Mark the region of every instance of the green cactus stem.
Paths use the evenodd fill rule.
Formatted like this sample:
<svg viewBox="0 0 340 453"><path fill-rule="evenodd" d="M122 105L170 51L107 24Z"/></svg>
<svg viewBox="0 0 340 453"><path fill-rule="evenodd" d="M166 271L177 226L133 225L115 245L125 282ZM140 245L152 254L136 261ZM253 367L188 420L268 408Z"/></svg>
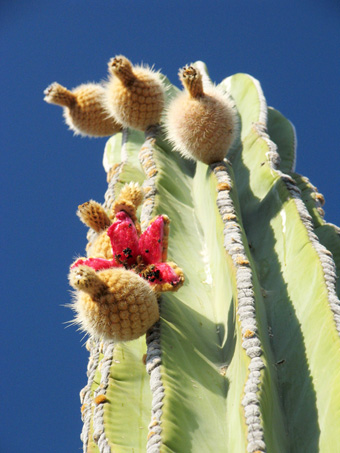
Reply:
<svg viewBox="0 0 340 453"><path fill-rule="evenodd" d="M108 214L125 183L138 182L146 194L138 214L143 232L154 216L164 214L171 218L168 257L184 270L185 283L177 293L163 293L160 300L160 319L143 338L124 343L102 342L89 338L87 345L90 352L87 384L81 393L83 426L82 437L84 452L143 452L154 453L223 452L328 453L334 450L340 436L340 289L337 280L340 274L340 237L338 228L324 221L322 208L323 198L307 178L295 173L296 139L294 127L279 111L268 107L259 82L247 74L237 74L222 81L218 88L235 102L239 124L237 136L225 160L209 165L184 160L179 153L173 151L160 126L150 128L145 132L126 129L107 140L103 162L109 178L103 206ZM165 79L167 104L178 90ZM203 62L198 62L204 86L211 84ZM90 228L87 238L92 242L97 233Z"/></svg>

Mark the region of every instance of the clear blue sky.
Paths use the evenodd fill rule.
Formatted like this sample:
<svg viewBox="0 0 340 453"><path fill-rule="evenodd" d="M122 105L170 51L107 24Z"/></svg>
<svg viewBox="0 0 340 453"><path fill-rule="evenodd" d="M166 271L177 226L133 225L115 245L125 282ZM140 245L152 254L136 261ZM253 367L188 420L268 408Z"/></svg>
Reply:
<svg viewBox="0 0 340 453"><path fill-rule="evenodd" d="M1 237L3 290L0 312L2 341L1 368L2 381L0 451L5 453L74 452L82 449L79 437L81 429L79 392L86 382L87 352L75 327L65 329L64 323L72 318L71 310L62 306L70 301L67 277L68 267L76 255L84 253L86 229L75 215L77 206L91 198L101 202L106 188L106 177L101 163L105 139L75 138L63 123L61 109L43 102L43 90L54 80L70 88L87 81L98 81L106 77L107 61L116 54L125 54L134 64L143 61L160 69L178 86L178 67L199 59L206 62L212 79L217 82L234 73L246 72L260 80L268 104L279 110L295 124L298 140L297 171L309 177L326 199L326 220L339 225L340 119L340 69L339 60L340 38L340 6L338 0L224 0L218 1L62 0L0 0L1 112L1 180L2 208Z"/></svg>

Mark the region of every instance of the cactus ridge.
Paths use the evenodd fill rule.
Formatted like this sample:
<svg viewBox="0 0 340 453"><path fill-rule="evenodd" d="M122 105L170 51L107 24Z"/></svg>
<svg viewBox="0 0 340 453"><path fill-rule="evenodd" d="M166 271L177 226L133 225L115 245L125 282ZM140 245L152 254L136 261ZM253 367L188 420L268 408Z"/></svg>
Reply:
<svg viewBox="0 0 340 453"><path fill-rule="evenodd" d="M339 335L340 337L340 302L336 293L336 269L335 264L328 251L319 241L317 236L314 232L312 221L312 219L300 197L293 191L289 189L291 192L301 219L305 226L310 240L319 257L323 269L326 287L327 287L329 306L333 313L334 322Z"/></svg>
<svg viewBox="0 0 340 453"><path fill-rule="evenodd" d="M266 446L260 405L261 381L261 371L265 366L261 357L263 353L261 342L257 336L258 328L256 319L255 294L251 264L248 259L248 255L244 247L242 229L237 220L237 210L230 195L234 183L227 172L231 162L226 161L210 165L217 180L217 187L218 193L216 202L219 213L224 226L223 232L224 236L224 246L227 252L231 257L236 270L237 301L237 310L242 332L242 346L251 360L248 367L248 376L244 386L244 394L242 401L248 432L247 439L247 452L266 452ZM208 87L211 83L206 71L203 71L204 77L204 86ZM265 122L267 117L260 118ZM266 101L263 97L262 103Z"/></svg>
<svg viewBox="0 0 340 453"><path fill-rule="evenodd" d="M296 161L297 138L295 128L293 124L278 111L272 107L268 107L267 116L267 129L271 138L277 146L277 152L280 157L279 169L283 172L289 174L295 171Z"/></svg>
<svg viewBox="0 0 340 453"><path fill-rule="evenodd" d="M315 260L318 246L311 234L310 218L301 201L301 193L291 174L283 173L280 169L277 153L275 130L269 139L266 128L254 124L243 139L243 150L237 150L231 159L237 180L238 189L243 217L248 239L252 245L252 251L260 272L261 285L267 289L266 302L272 349L274 353L285 421L289 443L289 451L301 451L301 439L304 439L304 447L316 451L322 450L332 437L334 442L336 438L333 430L329 428L332 423L332 414L338 404L335 399L336 388L333 384L339 375L335 363L335 356L339 355L334 344L328 342L327 353L327 376L316 362L316 357L320 354L319 361L326 357L327 336L337 342L334 334L338 331L328 322L332 319L327 312L326 299L324 304L324 290L327 290L328 308L331 295L325 284L324 267L319 259ZM285 162L285 171L290 169L291 158L285 156L292 156L293 140L288 141L276 140L281 147L280 152L281 161ZM235 76L229 83L233 85L232 94L238 96ZM321 327L316 344L313 334L316 324ZM303 293L299 290L308 277L311 272L311 279ZM304 266L299 265L299 259L303 259L301 250L305 256L309 252L309 261L304 261ZM308 414L309 424L300 422ZM335 291L333 270L328 278L333 279L333 287ZM236 99L239 110L245 107ZM324 249L325 256L329 259L329 252ZM296 241L292 238L294 226ZM321 285L321 267L324 283ZM298 278L299 286L293 284ZM281 277L274 270L282 272ZM294 343L294 350L290 349ZM329 407L334 404L333 410ZM267 232L265 236L262 230Z"/></svg>
<svg viewBox="0 0 340 453"><path fill-rule="evenodd" d="M271 167L278 172L280 176L292 197L301 220L307 232L309 240L317 254L321 264L324 276L324 280L327 292L327 297L329 306L333 314L333 318L338 335L340 335L340 302L336 293L336 271L335 264L329 252L319 241L317 236L314 231L313 221L301 197L301 192L294 180L290 175L286 175L277 170L275 163L270 159Z"/></svg>
<svg viewBox="0 0 340 453"><path fill-rule="evenodd" d="M161 433L162 431L161 424L163 400L165 393L165 389L162 380L160 365L161 367L161 355L160 332L160 324L158 321L150 330L146 338L147 346L146 369L150 377L150 388L152 393L151 416L151 420L148 426L147 444L146 449L147 453L155 453L160 451L160 447L162 443Z"/></svg>
<svg viewBox="0 0 340 453"><path fill-rule="evenodd" d="M269 163L273 171L276 171L286 186L293 199L302 222L306 228L309 239L319 258L324 273L325 283L327 288L329 305L333 313L335 326L340 336L340 321L339 317L340 313L340 302L336 293L336 269L335 264L328 250L319 241L317 236L314 231L313 220L301 198L301 192L292 176L283 173L278 169L277 146L270 139L262 127L258 127L254 126L260 136L267 142L271 151L267 154ZM314 186L311 185L314 193L317 193ZM317 198L315 203L320 204Z"/></svg>
<svg viewBox="0 0 340 453"><path fill-rule="evenodd" d="M218 208L222 221L224 218L224 246L226 250L230 255L236 268L236 274L238 306L237 310L242 330L242 346L251 360L248 368L249 372L247 380L245 384L245 392L242 402L248 430L248 440L247 451L252 452L256 451L261 452L266 452L266 447L263 430L259 396L261 380L260 379L260 374L265 365L261 358L262 350L260 339L255 336L258 330L255 312L255 302L252 272L249 262L246 257L246 252L243 244L241 228L234 219L228 220L228 215L236 213L233 202L229 194L229 190L223 188L232 186L232 182L228 175L227 167L221 163L211 166L217 179L218 185L222 185L223 189L218 192L217 201ZM254 334L254 338L249 338L244 334L249 331Z"/></svg>
<svg viewBox="0 0 340 453"><path fill-rule="evenodd" d="M127 150L126 150L129 134L129 129L123 129L121 140L121 150L120 154L121 158L120 162L114 166L114 172L111 172L110 179L108 183L108 187L105 193L104 198L105 199L104 208L107 210L111 210L116 199L116 187L119 180L119 176L123 170L124 166L127 162L128 158Z"/></svg>
<svg viewBox="0 0 340 453"><path fill-rule="evenodd" d="M113 166L113 172L111 168L110 177L108 183L108 187L105 193L103 207L106 212L111 212L115 201L117 196L117 187L119 180L120 175L124 169L124 166L127 164L128 156L126 149L129 132L127 129L124 129L122 134L117 134L121 140L121 150L120 154L121 158L120 162ZM87 234L87 240L90 245L95 242L99 235L94 229L90 228Z"/></svg>
<svg viewBox="0 0 340 453"><path fill-rule="evenodd" d="M143 231L145 230L152 218L155 207L155 199L157 191L156 186L156 179L158 171L153 152L156 139L157 128L151 128L145 135L146 139L139 153L139 159L146 176L145 180L142 187L145 194L141 215L141 227Z"/></svg>
<svg viewBox="0 0 340 453"><path fill-rule="evenodd" d="M312 219L314 229L316 229L320 226L323 226L325 223L324 219L325 213L323 209L325 202L324 198L322 194L318 192L317 188L312 184L308 178L304 177L297 173L293 172L289 174L291 175L300 191L302 199Z"/></svg>
<svg viewBox="0 0 340 453"><path fill-rule="evenodd" d="M302 176L296 173L292 173L292 176L301 191L301 197L311 217L315 233L317 236L321 244L325 246L326 250L332 253L332 258L336 267L337 281L336 290L338 298L340 297L340 283L339 279L340 275L340 230L337 226L327 222L324 219L324 211L322 207L324 204L324 197L320 194L315 186L310 182L308 178Z"/></svg>
<svg viewBox="0 0 340 453"><path fill-rule="evenodd" d="M100 451L103 452L107 451L110 452L110 444L106 434L106 425L104 419L104 405L105 399L100 404L95 404L93 416L93 438L98 445ZM114 341L104 341L103 346L103 357L101 361L101 375L100 384L98 388L94 391L94 399L100 395L106 396L107 390L109 385L110 371L113 359L114 347Z"/></svg>
<svg viewBox="0 0 340 453"><path fill-rule="evenodd" d="M158 321L148 332L147 337L146 369L150 377L150 388L152 393L151 418L148 428L147 445L146 449L147 453L154 453L159 452L162 441L161 434L162 430L161 426L162 408L163 404L162 401L165 395L165 389L163 385L160 367L161 363L160 324ZM154 148L157 129L153 128L146 133L146 139L139 153L139 158L143 169L146 175L146 178L143 184L145 195L141 213L141 222L142 230L145 230L154 215L156 194L157 194L156 180L158 172L157 168L157 164L154 158ZM160 302L160 313L161 311L161 300Z"/></svg>
<svg viewBox="0 0 340 453"><path fill-rule="evenodd" d="M83 427L81 438L83 442L83 453L88 451L89 442L92 442L92 436L96 435L96 443L100 442L101 447L106 449L100 451L108 450L108 441L105 434L105 424L103 419L104 413L104 409L102 404L95 407L94 399L99 393L105 395L108 385L109 374L107 370L112 365L113 349L113 344L111 341L101 342L91 337L88 341L88 346L90 351L90 355L88 367L88 382L81 392L81 402L85 407L82 415ZM108 188L104 196L105 200L103 207L107 212L112 209L116 196L115 194L116 186L119 180L119 176L122 171L127 160L127 155L125 148L128 136L128 131L124 130L122 134L121 162L116 166L108 184ZM99 363L102 367L105 363L104 374L102 369L102 376L100 386L95 390L92 388ZM93 243L100 234L90 227L87 236L88 243ZM104 354L104 359L100 355L101 346L103 348ZM93 418L93 428L91 426Z"/></svg>
<svg viewBox="0 0 340 453"><path fill-rule="evenodd" d="M92 412L92 388L94 381L99 362L100 356L100 341L93 339L89 339L87 343L87 347L90 351L90 355L88 364L87 369L87 374L88 378L87 385L81 390L80 395L80 400L83 408L82 413L83 429L82 427L81 439L83 443L83 452L86 453L88 450L88 446L90 439L91 420Z"/></svg>

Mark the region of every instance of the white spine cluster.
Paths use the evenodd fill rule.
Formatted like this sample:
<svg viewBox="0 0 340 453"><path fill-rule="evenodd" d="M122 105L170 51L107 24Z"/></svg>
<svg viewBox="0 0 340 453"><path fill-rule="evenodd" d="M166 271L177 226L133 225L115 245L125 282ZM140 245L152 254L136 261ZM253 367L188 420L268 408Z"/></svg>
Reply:
<svg viewBox="0 0 340 453"><path fill-rule="evenodd" d="M247 437L248 443L247 452L266 452L264 437L258 392L260 391L261 379L261 371L265 366L261 358L262 352L261 343L257 335L258 328L256 318L255 297L252 278L252 270L243 244L241 228L237 221L235 208L230 193L232 182L228 174L227 165L223 162L211 166L217 179L219 189L217 197L217 206L224 224L224 247L232 259L236 270L237 296L237 312L241 326L242 338L242 346L251 360L248 369L249 373L245 384L242 402L248 431Z"/></svg>
<svg viewBox="0 0 340 453"><path fill-rule="evenodd" d="M160 369L161 361L160 328L160 324L158 321L149 331L146 341L147 345L146 370L150 376L150 384L152 395L151 420L148 429L147 453L159 453L162 441L161 436L162 429L161 423L163 400L165 393ZM154 156L154 145L157 128L153 127L147 131L145 135L146 139L139 153L139 159L147 177L143 185L143 189L145 194L141 215L141 222L142 230L146 229L149 223L152 218L155 204L155 198L157 191L156 184L157 168Z"/></svg>

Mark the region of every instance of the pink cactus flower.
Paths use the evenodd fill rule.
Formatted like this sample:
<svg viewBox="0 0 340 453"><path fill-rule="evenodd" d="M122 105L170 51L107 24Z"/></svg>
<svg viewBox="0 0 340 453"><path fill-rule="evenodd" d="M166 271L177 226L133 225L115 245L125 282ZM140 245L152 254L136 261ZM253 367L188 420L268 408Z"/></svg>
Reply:
<svg viewBox="0 0 340 453"><path fill-rule="evenodd" d="M85 265L90 267L97 271L111 268L124 267L135 272L149 283L153 290L157 292L169 291L175 291L183 284L184 280L183 271L174 263L170 262L166 262L168 241L168 228L169 220L167 216L161 215L153 219L147 229L140 236L133 221L125 211L119 211L116 215L116 221L108 228L107 233L110 239L113 253L113 259L109 260L101 258L96 258L78 259L71 267L71 269L81 265Z"/></svg>

